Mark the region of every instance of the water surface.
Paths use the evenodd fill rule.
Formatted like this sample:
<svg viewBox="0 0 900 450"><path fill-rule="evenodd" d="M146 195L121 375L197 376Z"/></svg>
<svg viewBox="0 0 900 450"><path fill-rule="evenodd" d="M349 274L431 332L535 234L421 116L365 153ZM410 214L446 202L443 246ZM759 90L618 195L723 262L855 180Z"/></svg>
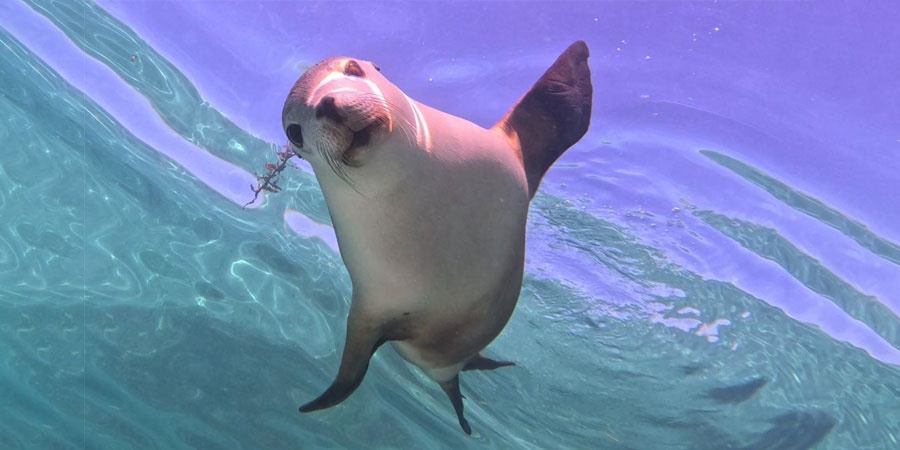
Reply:
<svg viewBox="0 0 900 450"><path fill-rule="evenodd" d="M566 3L102 2L32 1L0 4L0 343L0 441L8 448L357 448L860 449L892 449L900 436L900 210L896 197L900 118L896 13L892 3L661 3ZM361 388L341 406L308 416L295 410L329 384L339 361L350 289L317 183L303 162L285 176L285 191L245 210L251 181L285 141L280 128L281 103L302 70L323 57L346 54L375 61L409 96L487 127L494 123L571 41L584 38L591 47L596 104L590 132L551 169L531 207L525 283L517 312L487 354L516 361L517 367L489 373L466 373L461 384L474 436L462 434L443 391L387 348L379 351Z"/></svg>

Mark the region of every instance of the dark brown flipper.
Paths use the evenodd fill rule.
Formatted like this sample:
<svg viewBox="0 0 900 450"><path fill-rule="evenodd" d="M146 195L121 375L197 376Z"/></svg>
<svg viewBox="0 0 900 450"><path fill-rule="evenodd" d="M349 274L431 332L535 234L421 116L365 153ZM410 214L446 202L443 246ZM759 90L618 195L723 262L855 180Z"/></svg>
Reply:
<svg viewBox="0 0 900 450"><path fill-rule="evenodd" d="M367 325L364 320L353 320L355 314L351 311L347 329L347 337L338 373L335 379L325 392L314 400L300 407L298 411L306 413L331 407L340 403L352 394L361 383L366 373L371 357L375 352L386 340L383 335L381 327L373 328Z"/></svg>
<svg viewBox="0 0 900 450"><path fill-rule="evenodd" d="M471 428L464 416L463 398L459 388L459 378L457 374L450 380L440 383L440 385L450 400L457 415L459 423L465 433L469 435L472 433Z"/></svg>
<svg viewBox="0 0 900 450"><path fill-rule="evenodd" d="M587 46L583 41L577 41L562 53L556 61L495 127L501 130L520 145L530 196L534 195L544 174L560 155L583 136L589 127L592 104L592 86L587 61L589 54Z"/></svg>
<svg viewBox="0 0 900 450"><path fill-rule="evenodd" d="M514 366L515 363L507 361L499 361L488 358L478 354L467 362L463 368L462 371L479 370L493 370L501 367Z"/></svg>
<svg viewBox="0 0 900 450"><path fill-rule="evenodd" d="M461 394L459 386L459 375L445 382L441 382L440 385L451 401L458 418L460 426L466 434L471 434L471 428L464 416L463 396ZM492 370L500 367L511 366L516 364L506 361L499 361L488 358L478 354L467 362L462 371L477 370Z"/></svg>
<svg viewBox="0 0 900 450"><path fill-rule="evenodd" d="M337 376L330 386L316 399L300 407L300 411L305 413L328 408L339 404L353 393L361 383L367 371L370 359L377 349L387 341L405 340L410 338L410 320L408 315L404 315L385 322L379 323L363 310L357 309L361 302L354 297L348 318L346 342Z"/></svg>

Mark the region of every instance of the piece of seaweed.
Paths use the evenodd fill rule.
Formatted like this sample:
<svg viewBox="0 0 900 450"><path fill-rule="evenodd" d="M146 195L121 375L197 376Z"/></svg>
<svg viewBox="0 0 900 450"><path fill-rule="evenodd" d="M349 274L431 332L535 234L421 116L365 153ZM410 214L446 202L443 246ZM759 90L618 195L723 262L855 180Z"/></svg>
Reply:
<svg viewBox="0 0 900 450"><path fill-rule="evenodd" d="M242 209L255 202L262 191L274 193L280 192L282 188L277 184L279 175L287 166L287 161L295 155L289 144L286 144L283 151L275 151L279 158L277 163L264 163L267 172L264 176L256 175L258 183L255 187L252 183L250 187L254 194L253 199L242 206Z"/></svg>

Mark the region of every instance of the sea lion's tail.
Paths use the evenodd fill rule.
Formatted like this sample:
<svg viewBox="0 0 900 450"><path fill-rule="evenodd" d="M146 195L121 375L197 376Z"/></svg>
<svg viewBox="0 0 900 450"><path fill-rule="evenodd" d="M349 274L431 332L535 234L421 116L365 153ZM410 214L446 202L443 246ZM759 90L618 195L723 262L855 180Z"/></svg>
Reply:
<svg viewBox="0 0 900 450"><path fill-rule="evenodd" d="M590 53L584 41L577 41L567 48L555 62L494 128L506 134L514 148L520 151L529 187L529 195L533 197L544 174L560 155L583 136L589 126L592 103L592 87L587 59Z"/></svg>

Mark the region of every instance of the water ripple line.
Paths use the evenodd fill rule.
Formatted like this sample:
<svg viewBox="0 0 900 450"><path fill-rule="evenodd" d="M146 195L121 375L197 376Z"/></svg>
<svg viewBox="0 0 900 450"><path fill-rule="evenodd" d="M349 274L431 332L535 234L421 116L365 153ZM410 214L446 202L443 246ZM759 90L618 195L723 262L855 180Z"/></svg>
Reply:
<svg viewBox="0 0 900 450"><path fill-rule="evenodd" d="M900 318L894 312L875 297L863 294L835 275L813 258L803 252L782 236L775 230L745 221L732 218L710 211L697 210L692 213L715 229L736 241L745 248L764 258L773 261L811 290L832 301L851 316L861 321L899 350L900 348Z"/></svg>
<svg viewBox="0 0 900 450"><path fill-rule="evenodd" d="M730 156L711 150L700 150L700 153L714 162L740 176L749 182L758 186L774 197L794 209L810 216L839 231L876 255L894 263L900 265L900 245L883 238L868 229L865 224L851 218L809 195L794 189L757 168Z"/></svg>

